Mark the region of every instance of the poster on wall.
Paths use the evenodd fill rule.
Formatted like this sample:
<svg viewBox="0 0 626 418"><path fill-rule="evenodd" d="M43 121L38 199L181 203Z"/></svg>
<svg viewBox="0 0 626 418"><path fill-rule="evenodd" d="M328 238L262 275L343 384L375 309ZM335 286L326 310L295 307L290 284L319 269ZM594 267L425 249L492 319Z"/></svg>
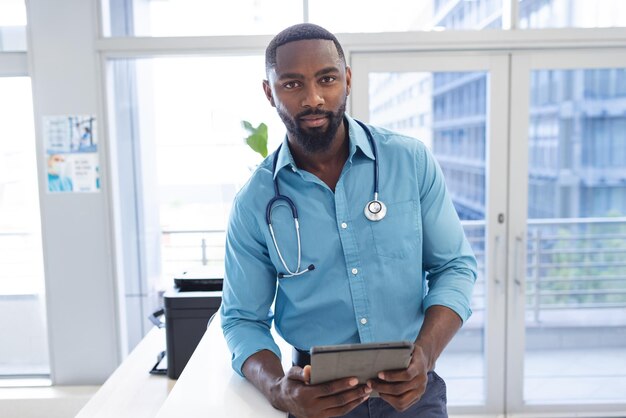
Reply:
<svg viewBox="0 0 626 418"><path fill-rule="evenodd" d="M63 116L47 116L43 117L44 131L45 157L47 173L47 190L52 193L73 192L98 192L100 188L98 148L96 118L92 116L76 115L65 115Z"/></svg>

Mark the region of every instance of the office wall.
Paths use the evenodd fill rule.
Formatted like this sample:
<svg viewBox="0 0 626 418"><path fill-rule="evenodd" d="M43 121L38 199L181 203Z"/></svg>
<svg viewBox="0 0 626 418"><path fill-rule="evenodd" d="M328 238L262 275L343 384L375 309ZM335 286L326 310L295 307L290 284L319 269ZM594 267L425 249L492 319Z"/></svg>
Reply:
<svg viewBox="0 0 626 418"><path fill-rule="evenodd" d="M53 1L43 0L29 0L28 4L30 73L32 77L37 141L44 258L46 281L46 296L52 379L56 385L102 383L120 362L120 334L116 299L117 289L113 272L113 255L107 206L106 145L103 140L99 94L98 61L94 46L98 25L98 1L72 0ZM95 115L99 122L101 191L93 193L50 193L46 191L47 179L42 120L47 115Z"/></svg>

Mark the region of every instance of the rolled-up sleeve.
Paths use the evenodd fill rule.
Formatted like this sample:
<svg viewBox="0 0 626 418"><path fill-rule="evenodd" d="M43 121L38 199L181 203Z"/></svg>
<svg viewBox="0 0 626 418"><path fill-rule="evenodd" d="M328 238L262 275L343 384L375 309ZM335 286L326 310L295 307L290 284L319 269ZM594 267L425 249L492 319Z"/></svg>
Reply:
<svg viewBox="0 0 626 418"><path fill-rule="evenodd" d="M222 304L220 310L223 332L232 356L232 368L243 377L242 367L247 358L262 350L270 350L280 358L281 354L270 332L273 318L271 307L276 291L276 272L269 258L265 242L257 222L236 199L231 212L226 238L225 267L225 275Z"/></svg>
<svg viewBox="0 0 626 418"><path fill-rule="evenodd" d="M437 305L445 306L456 312L464 323L470 317L471 313L470 305L472 292L477 274L477 263L472 250L467 240L452 201L447 191L442 172L434 157L427 149L423 148L416 159L421 176L421 183L420 193L423 233L423 266L428 284L428 292L423 301L423 307L424 313L430 306Z"/></svg>

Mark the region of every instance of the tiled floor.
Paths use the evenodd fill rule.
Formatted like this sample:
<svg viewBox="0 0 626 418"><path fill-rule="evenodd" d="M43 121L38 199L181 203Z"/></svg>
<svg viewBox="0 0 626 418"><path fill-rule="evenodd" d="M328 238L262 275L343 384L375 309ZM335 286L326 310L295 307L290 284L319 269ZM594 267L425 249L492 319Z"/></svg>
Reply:
<svg viewBox="0 0 626 418"><path fill-rule="evenodd" d="M626 402L626 347L622 348L574 350L547 350L527 352L525 360L524 395L525 401L532 404L577 403L602 402L600 403ZM484 403L484 360L482 355L477 353L445 353L437 364L437 371L446 381L448 388L448 400L450 405L475 405Z"/></svg>

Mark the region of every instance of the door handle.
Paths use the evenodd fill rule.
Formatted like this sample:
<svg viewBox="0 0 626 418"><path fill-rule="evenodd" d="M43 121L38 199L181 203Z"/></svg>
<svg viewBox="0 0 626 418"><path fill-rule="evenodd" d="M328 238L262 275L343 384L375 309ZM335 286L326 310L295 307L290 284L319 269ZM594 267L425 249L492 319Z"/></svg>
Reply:
<svg viewBox="0 0 626 418"><path fill-rule="evenodd" d="M523 247L524 241L523 236L519 235L515 237L514 272L514 282L520 289L522 286L521 274L520 269L523 264L521 258L522 253L523 255Z"/></svg>
<svg viewBox="0 0 626 418"><path fill-rule="evenodd" d="M497 287L501 287L502 283L502 269L500 268L501 264L500 258L501 256L501 235L496 235L494 239L494 246L492 255L493 257L492 266L493 270L494 284Z"/></svg>

